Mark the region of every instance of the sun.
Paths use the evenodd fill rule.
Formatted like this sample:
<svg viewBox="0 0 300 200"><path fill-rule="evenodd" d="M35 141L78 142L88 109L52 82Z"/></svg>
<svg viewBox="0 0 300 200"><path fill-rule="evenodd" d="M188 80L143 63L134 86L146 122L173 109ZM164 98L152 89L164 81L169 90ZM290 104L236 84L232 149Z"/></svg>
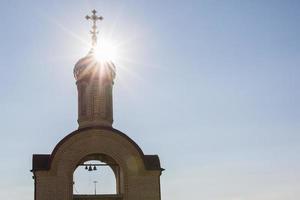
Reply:
<svg viewBox="0 0 300 200"><path fill-rule="evenodd" d="M112 40L108 39L103 39L101 40L100 40L96 48L95 47L94 55L97 61L116 61L116 60L118 56L118 46L116 42Z"/></svg>

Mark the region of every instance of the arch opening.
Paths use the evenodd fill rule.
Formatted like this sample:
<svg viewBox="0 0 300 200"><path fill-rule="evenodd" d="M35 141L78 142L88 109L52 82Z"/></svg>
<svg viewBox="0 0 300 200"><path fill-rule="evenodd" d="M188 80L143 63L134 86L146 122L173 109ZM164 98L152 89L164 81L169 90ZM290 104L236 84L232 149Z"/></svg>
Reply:
<svg viewBox="0 0 300 200"><path fill-rule="evenodd" d="M73 199L84 199L87 197L96 196L100 197L101 196L113 196L120 195L120 168L118 164L110 157L106 155L102 154L94 154L85 157L79 162L74 170L73 175Z"/></svg>

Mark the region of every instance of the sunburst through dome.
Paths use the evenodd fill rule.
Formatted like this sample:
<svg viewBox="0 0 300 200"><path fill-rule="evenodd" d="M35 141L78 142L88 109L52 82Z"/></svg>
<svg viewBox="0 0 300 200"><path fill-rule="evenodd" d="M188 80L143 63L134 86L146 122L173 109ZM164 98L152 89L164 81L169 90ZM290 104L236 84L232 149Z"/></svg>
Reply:
<svg viewBox="0 0 300 200"><path fill-rule="evenodd" d="M116 59L117 51L116 45L112 40L106 39L101 39L101 40L98 44L98 40L97 36L99 32L97 28L97 21L103 20L103 17L96 14L97 12L96 10L92 10L92 15L87 15L86 18L87 20L91 20L92 22L92 28L90 31L92 41L91 50L90 52L94 54L93 55L97 61L103 61L101 62L109 61L113 61Z"/></svg>
<svg viewBox="0 0 300 200"><path fill-rule="evenodd" d="M108 39L102 39L97 45L94 50L94 56L97 61L111 61L113 62L117 60L118 54L118 47L117 43L112 40Z"/></svg>

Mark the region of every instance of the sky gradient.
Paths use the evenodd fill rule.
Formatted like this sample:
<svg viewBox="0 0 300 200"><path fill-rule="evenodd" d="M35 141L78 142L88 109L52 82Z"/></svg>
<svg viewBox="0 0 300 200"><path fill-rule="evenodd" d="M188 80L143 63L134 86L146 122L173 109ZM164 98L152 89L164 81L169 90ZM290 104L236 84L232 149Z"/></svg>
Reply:
<svg viewBox="0 0 300 200"><path fill-rule="evenodd" d="M77 128L77 92L72 70L76 62L88 52L89 34L90 25L83 17L95 8L105 18L100 27L100 37L108 37L120 43L119 53L120 58L116 60L117 75L114 87L114 126L136 141L146 154L159 154L162 166L166 170L161 177L162 200L198 199L205 200L300 200L300 64L300 2L296 0L264 0L240 1L236 0L218 1L212 0L178 1L171 0L159 1L132 0L96 1L53 0L49 1L25 1L3 0L0 2L1 32L0 64L2 75L0 80L1 130L1 163L0 199L33 200L33 181L31 177L31 158L33 153L50 153L63 137Z"/></svg>

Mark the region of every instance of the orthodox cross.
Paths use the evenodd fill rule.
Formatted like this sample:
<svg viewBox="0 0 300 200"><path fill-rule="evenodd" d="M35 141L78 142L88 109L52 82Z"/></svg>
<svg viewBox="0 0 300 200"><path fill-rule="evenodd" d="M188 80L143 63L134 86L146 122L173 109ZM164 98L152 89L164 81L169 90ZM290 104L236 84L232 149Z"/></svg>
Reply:
<svg viewBox="0 0 300 200"><path fill-rule="evenodd" d="M97 43L97 34L100 32L98 32L96 24L97 20L103 20L103 17L102 16L98 16L96 15L97 11L96 10L92 10L92 14L91 16L87 15L85 18L88 20L91 20L93 23L92 28L90 32L92 36L92 49L94 49L96 47Z"/></svg>

